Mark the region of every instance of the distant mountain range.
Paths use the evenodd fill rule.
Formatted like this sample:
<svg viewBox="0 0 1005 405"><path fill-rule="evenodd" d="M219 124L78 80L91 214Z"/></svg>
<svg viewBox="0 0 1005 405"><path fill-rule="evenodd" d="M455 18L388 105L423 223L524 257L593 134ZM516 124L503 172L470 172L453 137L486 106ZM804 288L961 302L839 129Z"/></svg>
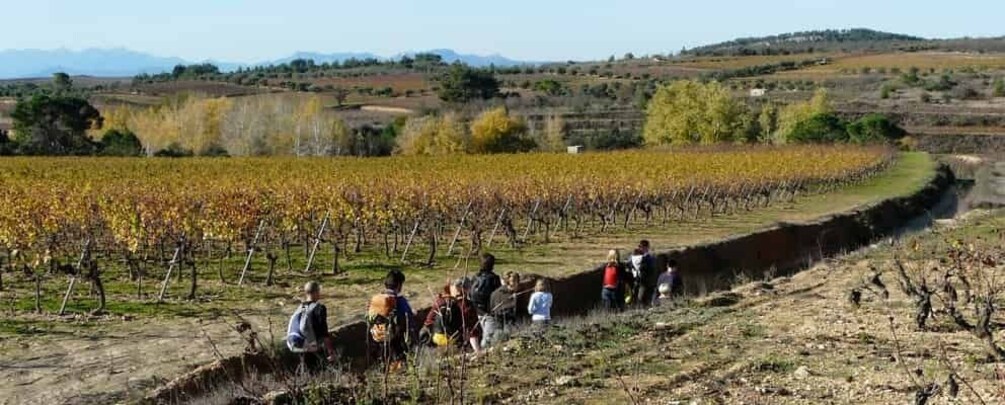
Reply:
<svg viewBox="0 0 1005 405"><path fill-rule="evenodd" d="M331 53L297 52L285 58L253 64L244 64L221 61L189 61L175 57L161 57L122 48L112 49L87 49L78 51L65 49L47 50L28 49L24 50L0 50L0 79L47 77L56 72L63 72L73 75L83 75L105 77L115 77L132 76L144 73L153 74L171 71L174 65L207 62L216 64L221 70L230 71L242 67L285 63L295 59L312 59L317 63L340 61L355 58L397 59L404 55L413 55L418 52L406 52L388 58L370 53ZM495 54L488 56L458 53L449 49L437 49L423 52L439 54L447 63L460 61L473 66L513 66L535 63L514 60Z"/></svg>

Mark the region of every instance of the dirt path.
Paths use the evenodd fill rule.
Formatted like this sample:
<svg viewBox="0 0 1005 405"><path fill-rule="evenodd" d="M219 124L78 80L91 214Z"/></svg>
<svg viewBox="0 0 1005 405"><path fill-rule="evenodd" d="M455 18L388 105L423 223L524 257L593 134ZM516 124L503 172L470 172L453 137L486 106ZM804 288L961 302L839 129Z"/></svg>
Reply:
<svg viewBox="0 0 1005 405"><path fill-rule="evenodd" d="M220 322L200 322L179 319L168 321L136 321L124 326L122 321L110 321L90 332L36 340L29 338L7 339L0 342L0 404L105 403L124 401L130 397L139 398L155 384L213 360L213 347L203 335L204 330L226 355L239 352L243 346L239 336L227 325Z"/></svg>

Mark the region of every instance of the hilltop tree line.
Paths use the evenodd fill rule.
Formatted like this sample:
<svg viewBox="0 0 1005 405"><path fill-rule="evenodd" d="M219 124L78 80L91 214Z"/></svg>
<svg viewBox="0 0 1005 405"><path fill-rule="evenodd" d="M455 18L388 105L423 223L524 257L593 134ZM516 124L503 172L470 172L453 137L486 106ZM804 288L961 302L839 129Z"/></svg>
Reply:
<svg viewBox="0 0 1005 405"><path fill-rule="evenodd" d="M210 80L231 82L237 84L254 85L269 79L286 79L353 76L346 72L365 68L377 68L383 70L415 70L426 71L437 70L448 66L439 55L431 53L420 53L413 56L404 56L395 60L372 58L349 58L345 60L317 63L313 59L299 58L280 64L239 68L232 72L223 72L214 64L176 65L172 72L151 75L141 74L134 77L134 83L164 82L178 80Z"/></svg>

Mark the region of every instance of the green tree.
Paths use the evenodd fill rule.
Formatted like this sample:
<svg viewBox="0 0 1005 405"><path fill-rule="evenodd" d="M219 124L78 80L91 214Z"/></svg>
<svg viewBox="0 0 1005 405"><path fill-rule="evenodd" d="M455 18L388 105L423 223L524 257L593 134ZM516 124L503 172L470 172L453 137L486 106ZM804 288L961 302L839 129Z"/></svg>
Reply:
<svg viewBox="0 0 1005 405"><path fill-rule="evenodd" d="M99 154L103 156L144 156L144 151L143 146L138 138L135 134L128 130L121 131L117 129L111 129L102 136L100 143L100 150Z"/></svg>
<svg viewBox="0 0 1005 405"><path fill-rule="evenodd" d="M499 95L499 81L489 72L472 68L456 62L436 79L439 85L438 94L441 100L448 102L462 103L478 99L490 99Z"/></svg>
<svg viewBox="0 0 1005 405"><path fill-rule="evenodd" d="M733 98L728 89L718 82L702 83L685 79L659 88L648 104L643 134L645 142L650 145L669 144L711 143L740 140L744 136L749 113L745 105Z"/></svg>
<svg viewBox="0 0 1005 405"><path fill-rule="evenodd" d="M778 129L779 110L775 103L765 103L762 107L758 117L758 124L760 131L759 138L762 142L770 140L772 134Z"/></svg>
<svg viewBox="0 0 1005 405"><path fill-rule="evenodd" d="M848 140L848 133L846 129L846 125L840 118L833 114L829 113L822 113L811 116L809 119L803 120L797 123L788 137L788 141L794 143L824 143L843 142Z"/></svg>
<svg viewBox="0 0 1005 405"><path fill-rule="evenodd" d="M54 91L57 93L63 93L71 90L73 85L72 80L69 75L63 72L54 73L52 79Z"/></svg>
<svg viewBox="0 0 1005 405"><path fill-rule="evenodd" d="M15 150L15 145L10 139L6 130L0 130L0 156L5 156L14 154Z"/></svg>
<svg viewBox="0 0 1005 405"><path fill-rule="evenodd" d="M827 114L831 112L830 99L826 90L821 88L816 91L811 99L807 101L794 103L783 108L779 114L777 130L772 138L775 143L786 143L791 137L792 133L798 124L820 114Z"/></svg>
<svg viewBox="0 0 1005 405"><path fill-rule="evenodd" d="M14 139L21 154L33 155L81 155L93 153L97 147L87 134L87 130L101 127L102 119L99 112L86 99L70 96L37 94L28 99L19 101L12 114Z"/></svg>
<svg viewBox="0 0 1005 405"><path fill-rule="evenodd" d="M993 97L1005 97L1005 79L997 78L993 83L993 88L992 93Z"/></svg>
<svg viewBox="0 0 1005 405"><path fill-rule="evenodd" d="M896 140L901 138L905 135L905 131L883 114L869 114L855 121L847 126L849 141L862 144L867 143L887 142Z"/></svg>
<svg viewBox="0 0 1005 405"><path fill-rule="evenodd" d="M526 152L538 147L535 141L526 137L527 127L520 118L510 117L504 106L482 112L471 124L471 151L475 153L511 153Z"/></svg>

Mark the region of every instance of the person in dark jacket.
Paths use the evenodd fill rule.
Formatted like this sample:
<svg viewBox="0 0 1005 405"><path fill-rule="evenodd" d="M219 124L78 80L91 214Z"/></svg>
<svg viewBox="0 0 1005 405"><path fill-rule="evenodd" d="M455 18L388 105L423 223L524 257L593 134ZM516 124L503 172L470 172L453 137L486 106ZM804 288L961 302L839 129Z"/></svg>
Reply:
<svg viewBox="0 0 1005 405"><path fill-rule="evenodd" d="M636 288L634 300L638 305L645 305L649 303L654 296L654 292L659 284L656 281L656 275L657 271L655 258L651 251L651 245L649 240L641 240L637 249L641 252L642 258L636 270L638 274L634 282Z"/></svg>
<svg viewBox="0 0 1005 405"><path fill-rule="evenodd" d="M682 298L684 294L684 286L683 281L678 271L678 266L677 261L673 259L669 259L667 263L667 270L658 276L657 284L660 294L653 299L653 305L660 304L670 300Z"/></svg>
<svg viewBox="0 0 1005 405"><path fill-rule="evenodd" d="M485 324L492 322L491 294L502 286L501 278L494 272L495 256L485 252L482 256L479 272L474 278L469 294L470 299L478 314L478 321L483 330L493 327Z"/></svg>
<svg viewBox="0 0 1005 405"><path fill-rule="evenodd" d="M491 309L491 316L487 321L482 323L483 347L487 347L504 339L507 333L517 321L517 299L520 280L519 274L515 272L507 272L504 278L502 286L492 293L490 301Z"/></svg>

